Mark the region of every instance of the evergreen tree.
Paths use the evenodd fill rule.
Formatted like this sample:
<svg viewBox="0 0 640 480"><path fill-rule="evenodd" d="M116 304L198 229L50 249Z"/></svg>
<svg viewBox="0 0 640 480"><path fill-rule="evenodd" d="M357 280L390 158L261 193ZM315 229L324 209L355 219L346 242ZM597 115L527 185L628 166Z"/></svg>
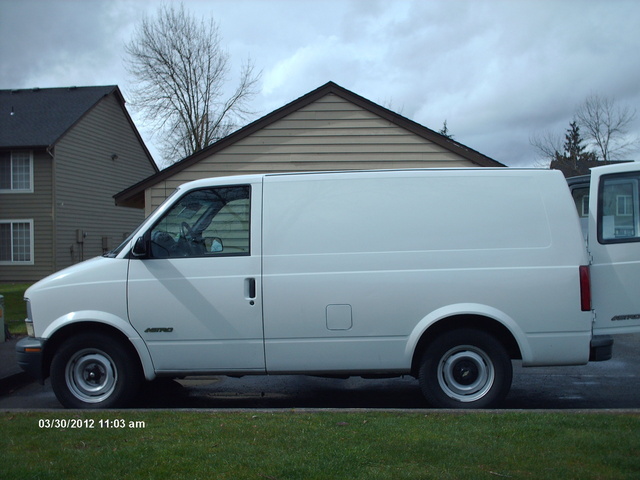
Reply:
<svg viewBox="0 0 640 480"><path fill-rule="evenodd" d="M570 128L566 131L564 144L562 153L556 150L554 154L554 158L549 168L561 170L567 177L588 174L590 168L596 165L598 160L596 154L587 150L583 143L577 123L578 122L574 121L570 123Z"/></svg>
<svg viewBox="0 0 640 480"><path fill-rule="evenodd" d="M451 135L447 125L447 121L445 118L442 129L438 132L442 135L447 138L452 140L453 139L453 135Z"/></svg>

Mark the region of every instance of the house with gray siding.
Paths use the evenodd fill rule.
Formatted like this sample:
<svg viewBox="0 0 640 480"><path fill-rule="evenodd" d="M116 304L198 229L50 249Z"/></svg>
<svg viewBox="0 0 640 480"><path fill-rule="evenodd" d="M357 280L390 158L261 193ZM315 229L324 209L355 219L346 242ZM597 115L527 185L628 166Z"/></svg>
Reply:
<svg viewBox="0 0 640 480"><path fill-rule="evenodd" d="M202 178L242 174L302 171L323 171L372 169L458 167L505 167L505 165L409 119L391 111L332 82L328 83L270 113L204 149L184 159L117 194L114 199L120 205L144 208L147 216L181 183Z"/></svg>
<svg viewBox="0 0 640 480"><path fill-rule="evenodd" d="M125 188L158 172L156 165L125 107L125 101L117 85L89 87L51 88L21 90L0 90L0 282L33 281L80 261L99 255L117 246L145 217L141 208L115 207L113 196Z"/></svg>

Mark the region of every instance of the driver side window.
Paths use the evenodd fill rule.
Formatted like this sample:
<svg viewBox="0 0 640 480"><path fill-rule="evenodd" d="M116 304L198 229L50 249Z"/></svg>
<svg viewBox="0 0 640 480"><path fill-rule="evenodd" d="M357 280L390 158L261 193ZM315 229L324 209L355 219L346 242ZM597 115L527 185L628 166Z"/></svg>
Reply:
<svg viewBox="0 0 640 480"><path fill-rule="evenodd" d="M244 255L250 255L250 186L234 186L210 188L190 192L178 200L153 228L150 233L150 250L152 258L169 258Z"/></svg>

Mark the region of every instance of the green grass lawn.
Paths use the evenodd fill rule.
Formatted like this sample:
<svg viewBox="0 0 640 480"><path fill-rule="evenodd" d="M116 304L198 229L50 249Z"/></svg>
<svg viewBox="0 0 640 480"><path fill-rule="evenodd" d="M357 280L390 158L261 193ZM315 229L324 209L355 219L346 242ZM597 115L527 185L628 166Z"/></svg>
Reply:
<svg viewBox="0 0 640 480"><path fill-rule="evenodd" d="M488 479L511 478L542 479L635 479L640 477L640 415L619 413L592 414L521 412L490 413L484 412L465 413L329 412L258 412L113 411L103 412L60 411L56 412L5 412L0 415L0 447L3 459L2 478L21 479L138 479L333 479ZM75 424L59 425L70 419Z"/></svg>
<svg viewBox="0 0 640 480"><path fill-rule="evenodd" d="M4 296L5 310L5 324L9 326L9 331L13 334L26 334L26 328L24 322L26 315L26 305L23 298L25 290L32 284L10 284L2 283L0 286L0 295Z"/></svg>

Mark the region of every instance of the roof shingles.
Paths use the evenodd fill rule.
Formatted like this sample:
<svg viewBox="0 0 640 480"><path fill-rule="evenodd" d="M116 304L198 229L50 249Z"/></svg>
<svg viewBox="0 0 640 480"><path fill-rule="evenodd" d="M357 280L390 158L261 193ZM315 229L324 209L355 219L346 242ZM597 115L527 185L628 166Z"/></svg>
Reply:
<svg viewBox="0 0 640 480"><path fill-rule="evenodd" d="M102 98L117 90L117 86L96 86L88 87L53 88L20 90L0 90L0 148L21 148L50 147L90 109Z"/></svg>

